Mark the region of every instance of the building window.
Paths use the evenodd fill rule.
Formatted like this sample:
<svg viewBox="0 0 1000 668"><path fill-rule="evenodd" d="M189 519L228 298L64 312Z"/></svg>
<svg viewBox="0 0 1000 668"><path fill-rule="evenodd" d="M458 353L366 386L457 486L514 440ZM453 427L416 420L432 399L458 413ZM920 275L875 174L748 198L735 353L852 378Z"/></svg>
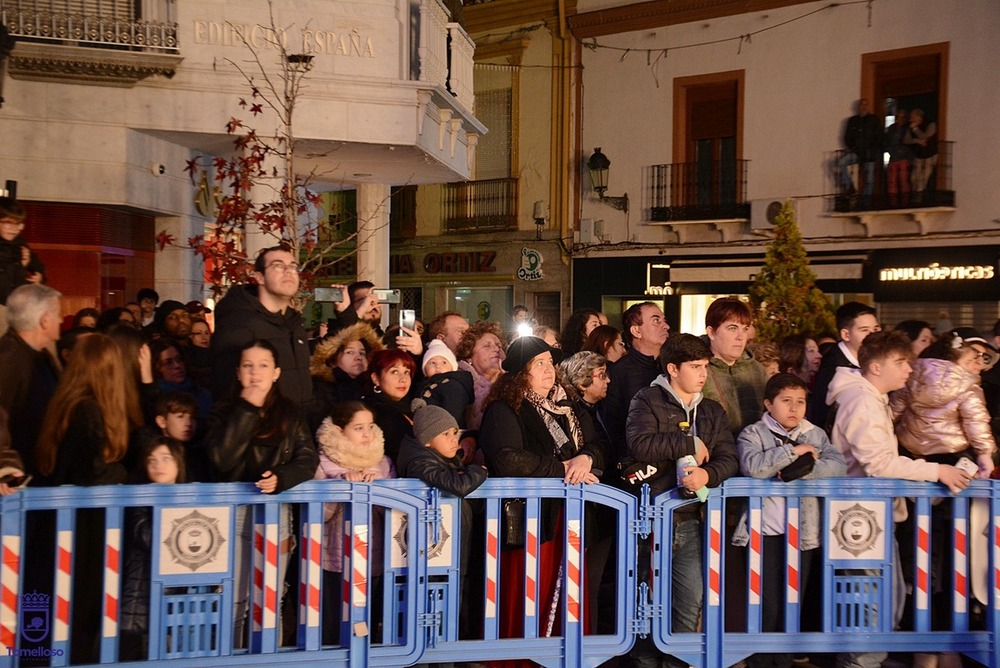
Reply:
<svg viewBox="0 0 1000 668"><path fill-rule="evenodd" d="M674 80L674 99L673 164L653 166L651 175L652 191L651 220L689 220L745 218L749 213L747 198L747 165L742 156L744 72L739 71L678 78Z"/></svg>

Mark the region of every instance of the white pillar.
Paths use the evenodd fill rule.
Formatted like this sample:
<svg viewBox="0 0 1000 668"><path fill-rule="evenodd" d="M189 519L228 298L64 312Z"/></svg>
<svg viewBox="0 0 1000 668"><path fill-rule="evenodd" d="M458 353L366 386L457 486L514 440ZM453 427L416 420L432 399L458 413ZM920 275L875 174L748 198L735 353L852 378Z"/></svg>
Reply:
<svg viewBox="0 0 1000 668"><path fill-rule="evenodd" d="M358 240L357 247L357 279L371 281L376 287L383 288L389 287L389 263L390 241L389 221L390 201L390 186L383 184L358 184L357 191ZM383 308L383 328L388 324L388 309Z"/></svg>

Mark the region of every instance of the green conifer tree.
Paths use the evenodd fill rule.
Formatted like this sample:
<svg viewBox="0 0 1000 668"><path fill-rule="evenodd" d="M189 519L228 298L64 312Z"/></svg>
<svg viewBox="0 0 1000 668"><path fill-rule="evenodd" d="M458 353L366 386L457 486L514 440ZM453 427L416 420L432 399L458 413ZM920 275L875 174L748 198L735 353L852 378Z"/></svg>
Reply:
<svg viewBox="0 0 1000 668"><path fill-rule="evenodd" d="M829 301L815 284L816 276L809 266L807 257L791 203L786 201L775 219L773 240L767 251L763 266L749 289L750 302L755 314L756 334L759 340L778 342L785 337L794 334L814 335L835 329L834 317Z"/></svg>

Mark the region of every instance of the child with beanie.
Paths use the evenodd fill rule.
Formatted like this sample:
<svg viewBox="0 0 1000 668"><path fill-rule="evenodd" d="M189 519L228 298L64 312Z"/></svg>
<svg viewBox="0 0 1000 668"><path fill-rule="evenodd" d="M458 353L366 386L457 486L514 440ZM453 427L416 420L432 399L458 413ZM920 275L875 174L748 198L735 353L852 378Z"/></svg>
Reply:
<svg viewBox="0 0 1000 668"><path fill-rule="evenodd" d="M458 423L454 417L443 408L415 399L413 403L413 437L408 436L403 439L397 461L400 477L418 478L429 485L460 497L464 497L479 487L487 478L487 469L478 465L464 465L460 454ZM459 590L464 591L466 587L468 561L470 552L473 511L471 503L463 498L461 504L461 541L460 570L462 582Z"/></svg>
<svg viewBox="0 0 1000 668"><path fill-rule="evenodd" d="M424 355L422 369L424 377L416 386L414 396L429 405L441 407L454 417L460 431L465 429L465 414L467 409L475 400L473 376L469 371L459 370L455 355L441 339L430 340Z"/></svg>

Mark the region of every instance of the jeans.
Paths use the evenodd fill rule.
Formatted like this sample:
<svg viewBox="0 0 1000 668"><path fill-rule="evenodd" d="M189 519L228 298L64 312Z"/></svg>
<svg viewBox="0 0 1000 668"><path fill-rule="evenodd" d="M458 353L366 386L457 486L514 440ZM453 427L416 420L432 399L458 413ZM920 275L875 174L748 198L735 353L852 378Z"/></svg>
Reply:
<svg viewBox="0 0 1000 668"><path fill-rule="evenodd" d="M846 151L838 161L838 168L840 179L840 183L842 192L847 193L852 192L854 185L851 179L848 167L859 163L860 159L858 155L851 151ZM865 173L863 192L863 196L868 197L872 196L875 179L875 161L867 161L862 163Z"/></svg>
<svg viewBox="0 0 1000 668"><path fill-rule="evenodd" d="M671 599L671 632L698 632L701 617L705 584L702 561L703 551L703 522L698 519L685 519L679 521L675 519L671 561L672 594ZM668 656L664 663L669 667L686 668L687 664Z"/></svg>

